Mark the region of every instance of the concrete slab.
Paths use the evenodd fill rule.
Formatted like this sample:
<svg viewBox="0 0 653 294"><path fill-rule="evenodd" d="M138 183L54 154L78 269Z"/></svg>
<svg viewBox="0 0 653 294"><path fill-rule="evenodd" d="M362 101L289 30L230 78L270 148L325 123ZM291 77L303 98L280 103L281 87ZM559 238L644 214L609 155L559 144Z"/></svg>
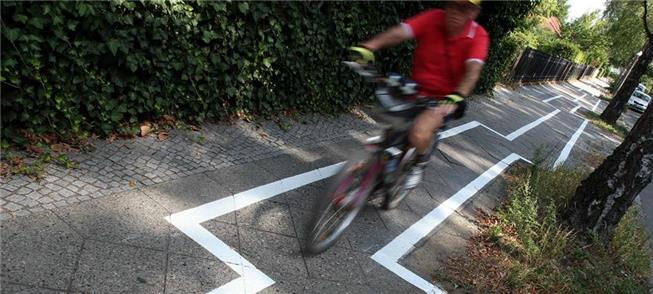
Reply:
<svg viewBox="0 0 653 294"><path fill-rule="evenodd" d="M380 249L385 244L391 240L394 235L391 231L386 228L376 208L369 206L362 210L344 234L343 237L348 239L350 244L355 251L372 254Z"/></svg>
<svg viewBox="0 0 653 294"><path fill-rule="evenodd" d="M142 190L145 194L165 208L168 212L173 213L185 210L191 208L219 199L232 195L232 191L226 183L227 179L223 179L223 181L216 181L204 174L199 174L145 188ZM235 214L228 214L219 219L229 223L235 223Z"/></svg>
<svg viewBox="0 0 653 294"><path fill-rule="evenodd" d="M166 265L166 253L161 251L94 241L85 242L79 262L79 267L75 273L72 284L72 291L77 292L110 293L162 293L164 288Z"/></svg>
<svg viewBox="0 0 653 294"><path fill-rule="evenodd" d="M242 240L241 245L242 249L241 254L255 266L269 276L274 280L303 279L308 278L307 268L301 253L299 239L272 233L259 231L246 228L241 228L240 235Z"/></svg>
<svg viewBox="0 0 653 294"><path fill-rule="evenodd" d="M206 293L235 279L239 276L223 263L215 259L208 259L191 257L172 254L168 258L168 272L167 270L165 293Z"/></svg>
<svg viewBox="0 0 653 294"><path fill-rule="evenodd" d="M183 233L175 228L171 228L170 241L168 252L180 255L184 255L209 259L216 259L215 256L202 247ZM240 244L237 226L215 220L212 220L202 223L202 226L228 245L236 250L240 250Z"/></svg>
<svg viewBox="0 0 653 294"><path fill-rule="evenodd" d="M25 218L4 220L0 223L2 260L1 265L2 270L0 280L2 284L10 282L54 289L67 289L79 255L82 247L82 238L72 229L54 214L50 212L44 212Z"/></svg>
<svg viewBox="0 0 653 294"><path fill-rule="evenodd" d="M115 197L99 199L65 207L55 211L58 215L86 238L109 242L119 243L148 248L163 250L167 247L168 237L170 226L163 218L169 214L166 210L144 194L135 192L126 192Z"/></svg>
<svg viewBox="0 0 653 294"><path fill-rule="evenodd" d="M327 192L327 185L330 183L328 179L322 181L316 182L282 194L274 197L271 201L283 203L287 204L293 208L298 208L304 210L310 210L314 208L316 201L322 197L324 197Z"/></svg>
<svg viewBox="0 0 653 294"><path fill-rule="evenodd" d="M10 283L3 282L0 288L0 293L25 294L48 294L63 293L67 293L63 290L59 289L49 289L37 287L26 285L22 285Z"/></svg>
<svg viewBox="0 0 653 294"><path fill-rule="evenodd" d="M296 237L295 231L290 214L289 207L285 204L265 200L251 205L237 211L236 212L237 220L239 226L290 236Z"/></svg>
<svg viewBox="0 0 653 294"><path fill-rule="evenodd" d="M360 265L362 261L369 258L368 256L359 252L350 250L340 247L333 247L321 254L316 256L309 256L305 257L306 264L308 268L308 272L310 277L315 279L319 279L350 284L365 284L365 278L361 273L361 269Z"/></svg>

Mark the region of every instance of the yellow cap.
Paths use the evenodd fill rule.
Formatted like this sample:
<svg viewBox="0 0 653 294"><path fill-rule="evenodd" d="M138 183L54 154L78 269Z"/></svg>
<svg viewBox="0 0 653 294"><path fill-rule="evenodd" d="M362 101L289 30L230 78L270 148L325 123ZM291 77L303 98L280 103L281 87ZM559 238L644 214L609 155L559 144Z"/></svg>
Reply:
<svg viewBox="0 0 653 294"><path fill-rule="evenodd" d="M480 6L482 1L483 0L469 0L467 1L477 6Z"/></svg>

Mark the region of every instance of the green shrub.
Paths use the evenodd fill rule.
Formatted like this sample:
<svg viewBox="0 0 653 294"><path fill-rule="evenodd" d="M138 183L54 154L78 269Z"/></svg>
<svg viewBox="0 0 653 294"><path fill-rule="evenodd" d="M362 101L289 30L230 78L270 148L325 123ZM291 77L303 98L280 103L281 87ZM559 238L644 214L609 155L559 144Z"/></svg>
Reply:
<svg viewBox="0 0 653 294"><path fill-rule="evenodd" d="M544 52L552 55L561 57L577 63L582 63L584 60L584 54L581 50L576 44L566 40L562 39L554 38L547 42L542 44L538 49Z"/></svg>
<svg viewBox="0 0 653 294"><path fill-rule="evenodd" d="M425 2L286 2L152 1L130 2L117 0L109 2L22 2L2 1L2 62L1 81L3 138L20 143L22 129L31 133L55 133L62 137L83 135L89 132L102 134L138 132L138 122L167 114L183 120L199 121L245 114L275 116L283 110L335 113L370 99L372 91L340 64L345 48L377 33L388 27L433 5ZM488 2L480 22L485 25L493 39L490 56L479 91L489 91L498 79L512 47L503 45L503 38L521 22L533 3ZM379 53L382 70L409 72L411 44Z"/></svg>

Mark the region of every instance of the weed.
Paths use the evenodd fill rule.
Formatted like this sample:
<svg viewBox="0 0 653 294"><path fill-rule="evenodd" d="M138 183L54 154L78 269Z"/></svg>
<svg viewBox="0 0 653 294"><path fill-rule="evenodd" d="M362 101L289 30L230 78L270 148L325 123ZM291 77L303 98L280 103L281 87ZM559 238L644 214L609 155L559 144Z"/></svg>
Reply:
<svg viewBox="0 0 653 294"><path fill-rule="evenodd" d="M461 285L471 292L486 293L490 292L543 293L647 293L650 257L645 232L638 220L636 208L631 208L621 221L609 246L597 238L593 239L580 238L562 226L558 218L558 214L588 172L561 168L554 170L537 166L517 169L508 180L507 197L495 216L485 216L479 221L481 233L471 239L466 255L453 257L439 276L447 278L447 282L453 285Z"/></svg>
<svg viewBox="0 0 653 294"><path fill-rule="evenodd" d="M629 133L629 129L621 122L617 122L616 124L612 124L605 121L600 118L599 114L594 112L588 111L583 113L591 122L597 126L610 132L617 135L622 138L625 138L628 133Z"/></svg>

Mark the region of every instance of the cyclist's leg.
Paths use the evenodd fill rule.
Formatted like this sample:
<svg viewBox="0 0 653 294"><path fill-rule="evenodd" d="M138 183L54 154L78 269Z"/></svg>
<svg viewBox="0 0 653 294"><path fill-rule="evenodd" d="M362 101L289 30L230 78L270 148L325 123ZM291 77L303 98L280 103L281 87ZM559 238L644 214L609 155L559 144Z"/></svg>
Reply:
<svg viewBox="0 0 653 294"><path fill-rule="evenodd" d="M430 154L433 147L433 139L437 132L443 125L446 117L456 109L450 105L446 105L428 109L421 113L417 118L409 135L409 139L412 145L416 148L417 152L416 164L411 170L406 183L406 188L415 188L421 181L424 167L426 166L430 158Z"/></svg>
<svg viewBox="0 0 653 294"><path fill-rule="evenodd" d="M441 106L427 109L420 114L415 121L409 135L409 139L411 143L416 149L418 156L418 163L423 163L427 162L433 145L433 139L439 129L443 126L445 119L455 108L448 105Z"/></svg>

